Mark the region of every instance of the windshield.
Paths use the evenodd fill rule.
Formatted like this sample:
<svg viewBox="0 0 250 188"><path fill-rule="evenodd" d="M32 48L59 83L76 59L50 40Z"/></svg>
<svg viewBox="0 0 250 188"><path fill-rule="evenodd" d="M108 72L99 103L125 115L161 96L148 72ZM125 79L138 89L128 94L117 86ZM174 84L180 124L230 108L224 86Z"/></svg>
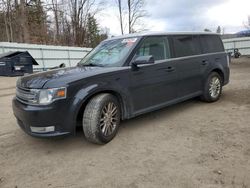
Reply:
<svg viewBox="0 0 250 188"><path fill-rule="evenodd" d="M100 44L94 49L83 59L79 62L79 65L86 66L109 66L113 67L118 66L122 66L124 58L128 55L130 51L134 46L137 40L137 38L123 38L121 39L117 39L105 41Z"/></svg>

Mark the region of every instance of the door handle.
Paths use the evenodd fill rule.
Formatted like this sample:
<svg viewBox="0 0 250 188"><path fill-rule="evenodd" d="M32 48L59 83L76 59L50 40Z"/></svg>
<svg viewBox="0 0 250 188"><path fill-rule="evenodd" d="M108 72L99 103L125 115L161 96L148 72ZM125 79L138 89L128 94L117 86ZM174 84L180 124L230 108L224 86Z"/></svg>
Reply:
<svg viewBox="0 0 250 188"><path fill-rule="evenodd" d="M175 68L174 67L168 67L165 69L167 72L171 72L175 71Z"/></svg>
<svg viewBox="0 0 250 188"><path fill-rule="evenodd" d="M215 58L216 63L217 62L220 61L221 58Z"/></svg>
<svg viewBox="0 0 250 188"><path fill-rule="evenodd" d="M208 60L202 60L202 65L207 65L208 64Z"/></svg>
<svg viewBox="0 0 250 188"><path fill-rule="evenodd" d="M155 70L160 71L172 72L176 70L175 69L174 67L168 67L166 68L159 68Z"/></svg>

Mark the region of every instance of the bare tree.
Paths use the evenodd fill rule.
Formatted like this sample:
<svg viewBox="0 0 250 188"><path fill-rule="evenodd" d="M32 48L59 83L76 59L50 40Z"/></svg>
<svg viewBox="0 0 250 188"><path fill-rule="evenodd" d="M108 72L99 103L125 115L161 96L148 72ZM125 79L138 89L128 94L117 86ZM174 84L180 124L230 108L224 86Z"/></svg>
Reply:
<svg viewBox="0 0 250 188"><path fill-rule="evenodd" d="M11 5L11 0L6 0L8 1L2 0L0 1L1 3L1 9L2 9L1 11L3 15L4 22L5 28L5 32L7 39L7 41L11 42L12 40L13 42L13 25L12 27L13 23L12 24L13 20L11 13L12 12Z"/></svg>
<svg viewBox="0 0 250 188"><path fill-rule="evenodd" d="M248 19L245 23L244 21L243 24L246 29L250 29L250 15L248 15Z"/></svg>
<svg viewBox="0 0 250 188"><path fill-rule="evenodd" d="M54 37L54 41L57 43L59 39L59 9L58 0L53 0L51 1L52 5L52 9L54 16L55 23L56 35Z"/></svg>
<svg viewBox="0 0 250 188"><path fill-rule="evenodd" d="M70 13L72 29L74 41L74 43L80 46L82 44L83 44L85 32L84 29L86 24L87 16L90 11L92 4L95 1L93 0L70 0Z"/></svg>
<svg viewBox="0 0 250 188"><path fill-rule="evenodd" d="M146 17L148 15L146 11L144 10L145 2L144 0L128 0L128 21L129 33L133 33L135 30L134 26L135 27L138 23L139 24L141 18Z"/></svg>
<svg viewBox="0 0 250 188"><path fill-rule="evenodd" d="M147 10L144 10L145 5L145 1L143 0L127 0L127 2L126 6L121 3L121 0L116 0L117 2L118 7L119 11L119 20L122 34L124 34L125 27L126 23L125 25L126 22L128 26L128 33L132 33L135 32L136 28L135 27L141 24L140 20L148 15L146 11ZM128 19L123 19L126 18Z"/></svg>
<svg viewBox="0 0 250 188"><path fill-rule="evenodd" d="M19 20L21 28L20 36L21 42L29 42L29 33L27 20L26 13L26 1L24 0L20 0L19 9Z"/></svg>
<svg viewBox="0 0 250 188"><path fill-rule="evenodd" d="M248 25L250 29L250 15L248 15Z"/></svg>
<svg viewBox="0 0 250 188"><path fill-rule="evenodd" d="M74 44L80 46L84 44L84 39L86 31L86 27L88 18L89 13L90 14L93 16L101 10L100 6L102 5L102 2L99 3L95 0L70 0L70 13L72 29L74 41Z"/></svg>
<svg viewBox="0 0 250 188"><path fill-rule="evenodd" d="M42 44L48 44L69 45L82 46L86 45L91 46L95 46L99 42L108 36L100 32L100 29L95 16L102 10L104 1L100 0L0 0L0 41L26 42Z"/></svg>
<svg viewBox="0 0 250 188"><path fill-rule="evenodd" d="M119 19L122 36L124 34L123 21L123 16L122 7L121 0L117 0L118 7L119 11Z"/></svg>

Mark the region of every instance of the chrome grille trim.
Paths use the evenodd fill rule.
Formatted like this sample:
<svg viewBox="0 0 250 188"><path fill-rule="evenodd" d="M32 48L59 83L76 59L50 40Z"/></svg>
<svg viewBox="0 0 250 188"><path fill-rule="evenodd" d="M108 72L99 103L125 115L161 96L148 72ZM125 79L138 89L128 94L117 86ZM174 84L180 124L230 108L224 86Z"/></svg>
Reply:
<svg viewBox="0 0 250 188"><path fill-rule="evenodd" d="M34 91L34 90L32 91L31 89L16 87L16 97L20 102L27 103L34 103L37 99L37 95Z"/></svg>

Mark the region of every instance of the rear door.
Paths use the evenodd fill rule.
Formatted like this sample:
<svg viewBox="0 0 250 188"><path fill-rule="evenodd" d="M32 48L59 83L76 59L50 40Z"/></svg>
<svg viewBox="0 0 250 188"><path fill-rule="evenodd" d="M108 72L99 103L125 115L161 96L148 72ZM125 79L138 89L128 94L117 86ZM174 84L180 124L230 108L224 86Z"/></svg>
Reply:
<svg viewBox="0 0 250 188"><path fill-rule="evenodd" d="M131 70L130 77L130 90L134 106L134 113L139 114L156 107L160 106L176 97L176 91L175 89L177 77L176 69L174 63L170 59L171 55L168 38L164 36L154 36L150 37L147 37L140 45L138 49L135 54L135 56L145 56L152 55L155 60L155 64L145 65L139 65L139 69L136 71Z"/></svg>
<svg viewBox="0 0 250 188"><path fill-rule="evenodd" d="M175 63L177 67L178 75L178 89L177 93L178 97L183 97L194 94L194 93L199 92L202 90L202 76L201 69L203 65L203 59L205 64L207 63L207 59L204 59L201 55L201 49L199 37L198 35L178 35L172 37L174 49Z"/></svg>
<svg viewBox="0 0 250 188"><path fill-rule="evenodd" d="M208 75L207 74L207 72L210 68L211 67L215 66L215 64L220 64L227 61L226 58L224 49L223 44L219 36L217 35L201 35L200 38L203 54L202 65L203 65L201 71L204 76Z"/></svg>

